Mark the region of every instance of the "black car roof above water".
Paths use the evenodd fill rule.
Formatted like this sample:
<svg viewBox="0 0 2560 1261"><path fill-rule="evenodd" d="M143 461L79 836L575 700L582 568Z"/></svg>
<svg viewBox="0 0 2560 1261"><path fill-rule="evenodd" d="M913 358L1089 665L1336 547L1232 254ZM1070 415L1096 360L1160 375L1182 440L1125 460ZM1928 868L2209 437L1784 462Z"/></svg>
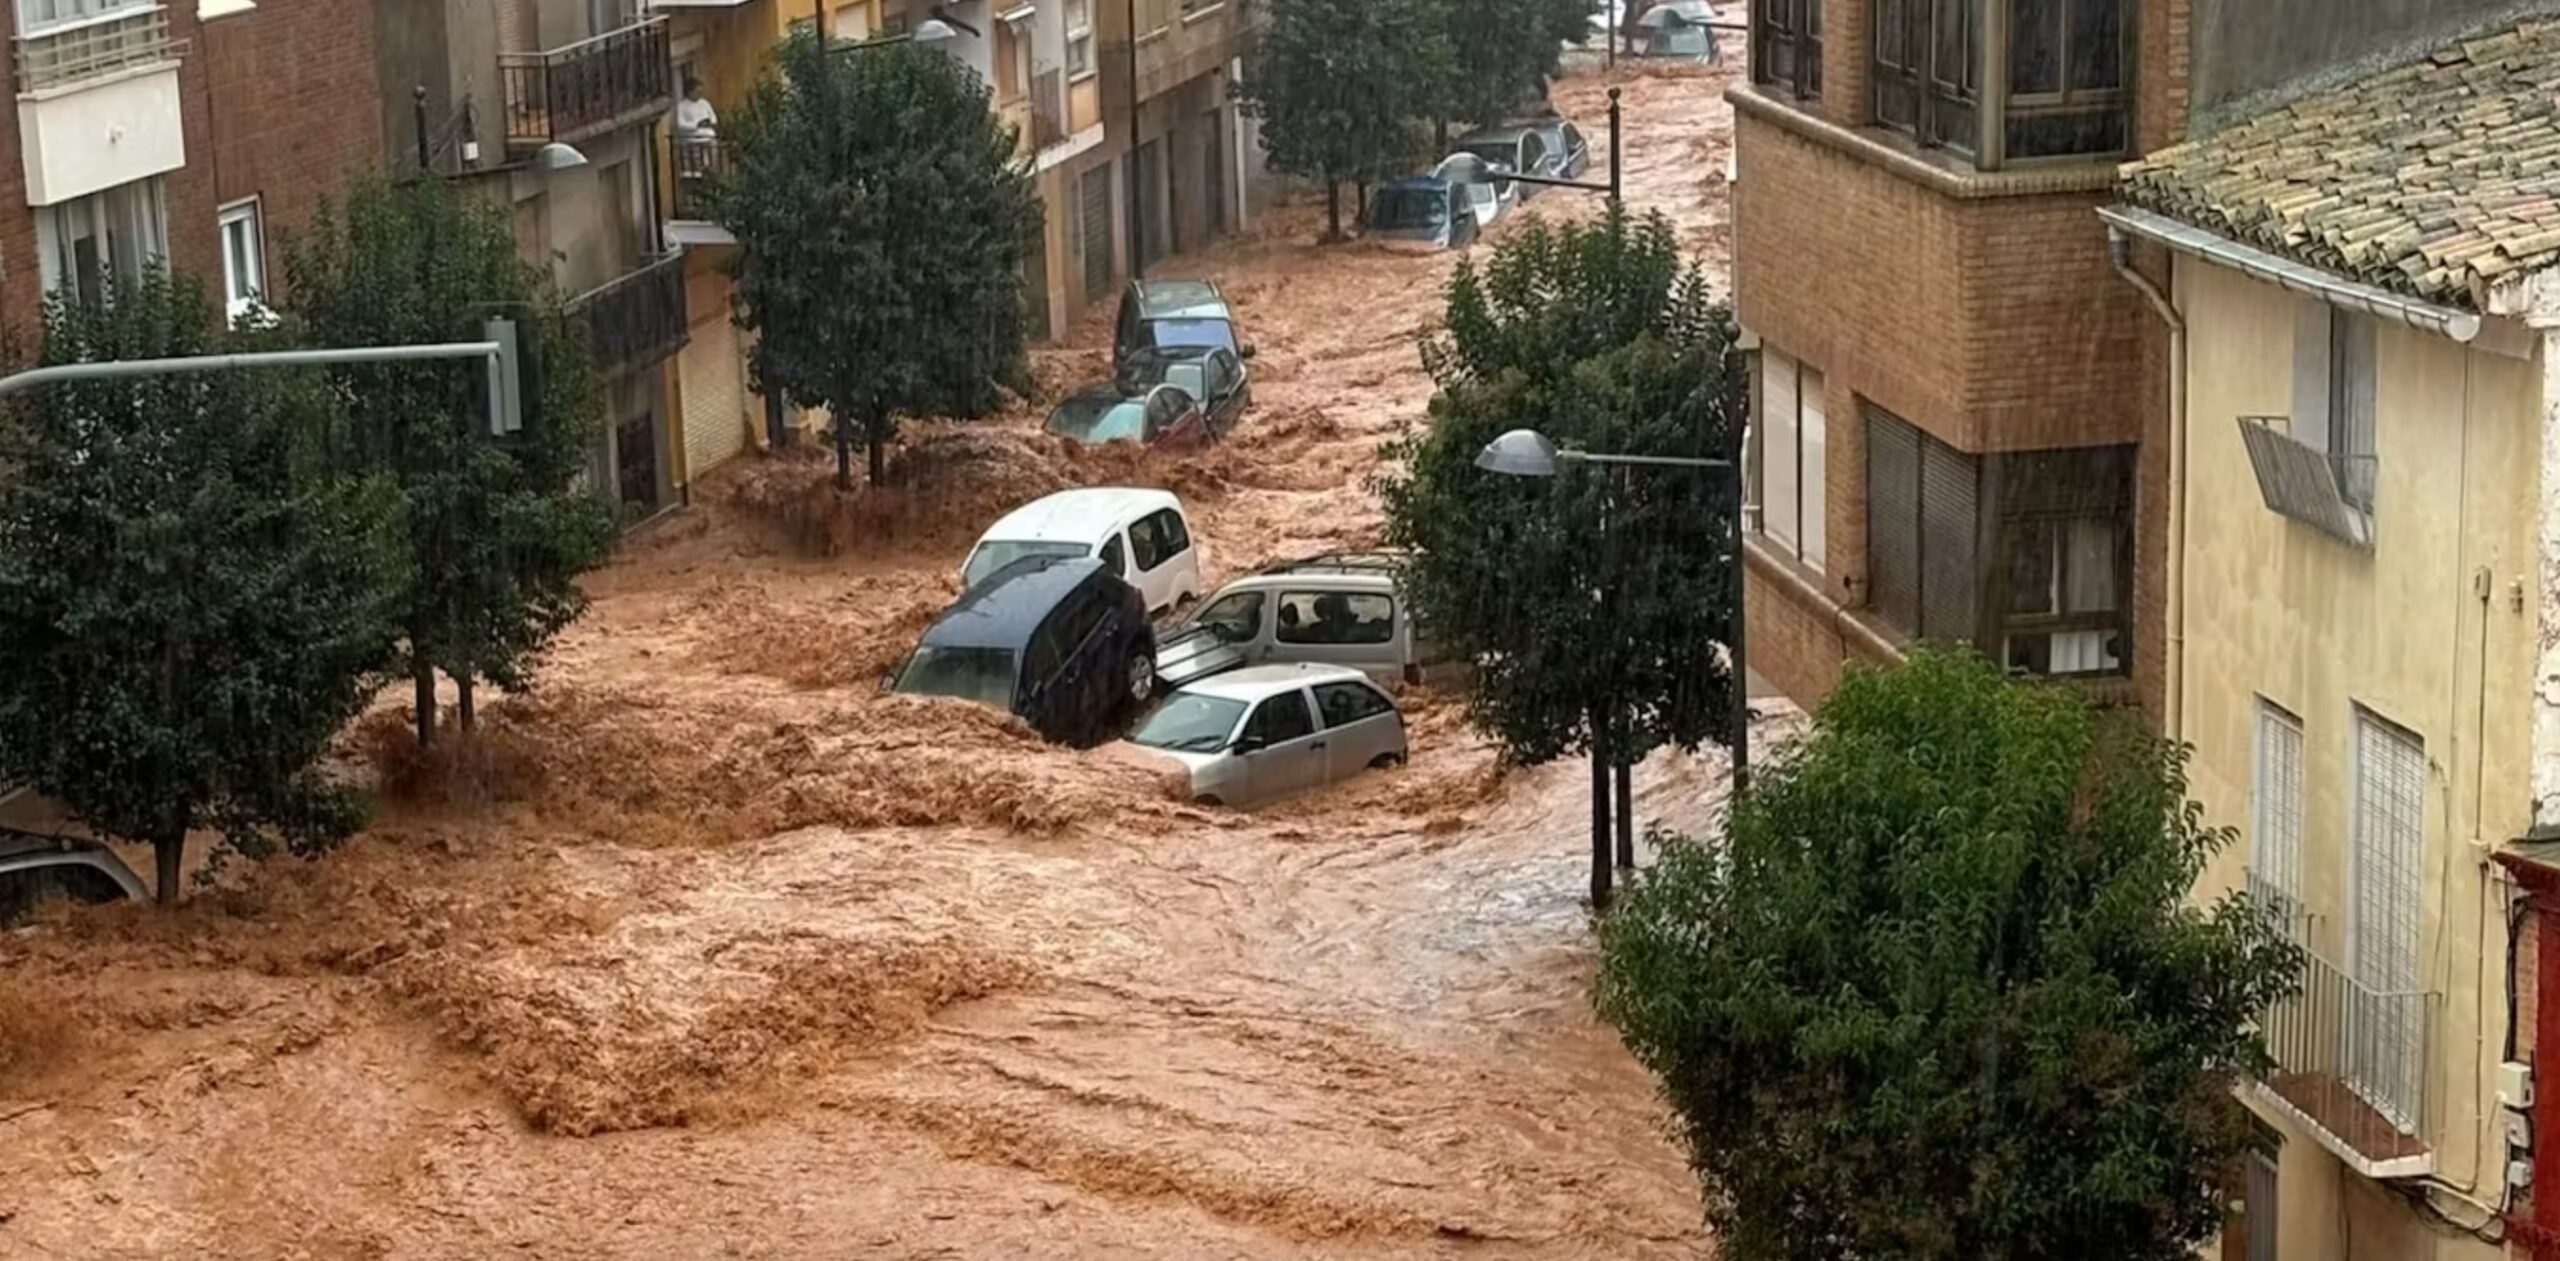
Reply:
<svg viewBox="0 0 2560 1261"><path fill-rule="evenodd" d="M924 634L920 643L934 647L1019 649L1025 646L1044 618L1072 590L1103 567L1101 560L1089 557L1035 557L1014 561L989 576L946 610Z"/></svg>

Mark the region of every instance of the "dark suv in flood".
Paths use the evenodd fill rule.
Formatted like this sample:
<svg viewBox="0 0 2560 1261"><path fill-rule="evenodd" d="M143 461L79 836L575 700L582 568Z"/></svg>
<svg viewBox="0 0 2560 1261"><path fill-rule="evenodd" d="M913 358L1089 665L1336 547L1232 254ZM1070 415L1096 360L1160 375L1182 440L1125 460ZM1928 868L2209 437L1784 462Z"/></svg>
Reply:
<svg viewBox="0 0 2560 1261"><path fill-rule="evenodd" d="M1161 347L1223 348L1243 360L1254 358L1255 348L1243 339L1224 293L1212 282L1193 280L1131 281L1123 295L1116 322L1113 350L1114 377L1128 373L1140 352Z"/></svg>
<svg viewBox="0 0 2560 1261"><path fill-rule="evenodd" d="M1140 593L1093 558L1033 557L1010 563L980 582L935 620L890 685L900 693L959 697L1010 710L1051 741L1083 745L1110 739L1129 712L1152 695L1155 685L1155 640Z"/></svg>

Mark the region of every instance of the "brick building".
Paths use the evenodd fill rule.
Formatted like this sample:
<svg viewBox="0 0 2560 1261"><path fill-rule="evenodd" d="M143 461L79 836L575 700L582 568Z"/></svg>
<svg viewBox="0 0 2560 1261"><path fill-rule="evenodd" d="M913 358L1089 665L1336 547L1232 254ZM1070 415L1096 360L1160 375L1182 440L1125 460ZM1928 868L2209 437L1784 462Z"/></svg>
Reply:
<svg viewBox="0 0 2560 1261"><path fill-rule="evenodd" d="M16 0L10 11L15 50L9 124L0 128L0 325L18 348L29 346L44 293L159 258L198 277L237 311L281 279L274 252L277 236L298 229L349 172L380 165L383 139L372 102L377 99L372 0L192 0L164 5L123 0Z"/></svg>
<svg viewBox="0 0 2560 1261"><path fill-rule="evenodd" d="M2022 673L2095 679L2112 699L2157 701L2162 639L2156 559L2164 542L2159 459L2144 442L2166 413L2156 365L2166 340L2137 291L2115 272L2097 211L2123 157L2176 136L2184 126L2187 0L1772 0L1757 7L1751 37L1751 82L1735 87L1735 291L1738 316L1757 354L1753 476L1760 513L1748 548L1753 666L1783 692L1808 702L1827 692L1848 659L1889 659L1914 640L1969 641Z"/></svg>

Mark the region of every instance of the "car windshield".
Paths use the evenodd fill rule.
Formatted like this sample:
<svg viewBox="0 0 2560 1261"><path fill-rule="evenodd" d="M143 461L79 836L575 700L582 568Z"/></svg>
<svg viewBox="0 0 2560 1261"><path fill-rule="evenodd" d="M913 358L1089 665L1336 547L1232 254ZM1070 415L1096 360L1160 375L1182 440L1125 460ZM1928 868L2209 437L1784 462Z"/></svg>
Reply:
<svg viewBox="0 0 2560 1261"><path fill-rule="evenodd" d="M1028 558L1075 558L1090 555L1089 546L1074 542L989 540L980 544L967 561L962 575L964 587L973 587L1010 563Z"/></svg>
<svg viewBox="0 0 2560 1261"><path fill-rule="evenodd" d="M901 693L955 697L1009 709L1013 702L1017 657L1014 651L1000 648L919 646L897 681L895 690Z"/></svg>
<svg viewBox="0 0 2560 1261"><path fill-rule="evenodd" d="M1180 346L1221 347L1232 351L1237 348L1231 323L1223 319L1167 318L1148 322L1148 343L1155 346Z"/></svg>
<svg viewBox="0 0 2560 1261"><path fill-rule="evenodd" d="M1138 389L1144 389L1161 384L1170 384L1182 390L1196 401L1206 397L1204 348L1171 348L1139 352L1132 362L1126 383Z"/></svg>
<svg viewBox="0 0 2560 1261"><path fill-rule="evenodd" d="M1417 188L1390 188L1379 191L1372 204L1371 219L1373 226L1383 229L1436 228L1447 219L1447 198L1436 190Z"/></svg>
<svg viewBox="0 0 2560 1261"><path fill-rule="evenodd" d="M1168 750L1210 752L1223 748L1246 709L1244 702L1180 690L1153 708L1129 738L1134 744Z"/></svg>
<svg viewBox="0 0 2560 1261"><path fill-rule="evenodd" d="M1086 443L1096 444L1119 440L1144 440L1144 399L1069 398L1052 411L1046 425L1047 431Z"/></svg>

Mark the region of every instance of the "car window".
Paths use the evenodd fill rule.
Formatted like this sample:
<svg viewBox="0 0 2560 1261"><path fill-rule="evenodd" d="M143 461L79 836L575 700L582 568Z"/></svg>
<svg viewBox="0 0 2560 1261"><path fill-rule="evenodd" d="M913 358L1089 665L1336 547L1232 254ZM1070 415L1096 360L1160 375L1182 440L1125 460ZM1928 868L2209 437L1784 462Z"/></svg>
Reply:
<svg viewBox="0 0 2560 1261"><path fill-rule="evenodd" d="M1187 530L1187 525L1179 511L1167 507L1154 514L1158 521L1158 526L1167 557L1177 556L1191 549L1192 542Z"/></svg>
<svg viewBox="0 0 2560 1261"><path fill-rule="evenodd" d="M923 646L917 649L898 678L895 690L901 693L955 697L1010 708L1014 700L1016 656L1012 651L1000 648ZM1036 680L1045 677L1035 664L1041 660L1040 646L1036 636L1031 653Z"/></svg>
<svg viewBox="0 0 2560 1261"><path fill-rule="evenodd" d="M1140 721L1129 739L1140 746L1207 753L1225 748L1246 706L1241 701L1178 690L1162 702Z"/></svg>
<svg viewBox="0 0 2560 1261"><path fill-rule="evenodd" d="M1056 628L1058 648L1062 656L1071 656L1080 649L1099 625L1108 608L1093 586L1078 587L1052 616L1050 624Z"/></svg>
<svg viewBox="0 0 2560 1261"><path fill-rule="evenodd" d="M1151 433L1159 433L1179 423L1189 406L1188 398L1177 388L1160 390L1149 399Z"/></svg>
<svg viewBox="0 0 2560 1261"><path fill-rule="evenodd" d="M1114 575L1125 578L1127 574L1126 555L1119 536L1115 535L1106 542L1099 556Z"/></svg>
<svg viewBox="0 0 2560 1261"><path fill-rule="evenodd" d="M1238 363L1232 356L1223 351L1216 351L1207 357L1204 371L1205 393L1202 397L1212 399L1222 398L1233 390L1241 373Z"/></svg>
<svg viewBox="0 0 2560 1261"><path fill-rule="evenodd" d="M1384 644L1393 639L1393 599L1381 594L1301 591L1280 594L1277 639L1283 643L1309 645Z"/></svg>
<svg viewBox="0 0 2560 1261"><path fill-rule="evenodd" d="M1072 543L1032 541L988 540L980 544L965 564L962 576L964 587L973 587L1007 565L1019 560L1046 557L1070 558L1086 555L1084 545Z"/></svg>
<svg viewBox="0 0 2560 1261"><path fill-rule="evenodd" d="M1522 151L1522 171L1533 171L1545 158L1545 146L1542 140L1534 133L1523 134L1521 141Z"/></svg>
<svg viewBox="0 0 2560 1261"><path fill-rule="evenodd" d="M1575 126L1569 123L1563 126L1564 147L1568 153L1583 148L1584 144L1583 136Z"/></svg>
<svg viewBox="0 0 2560 1261"><path fill-rule="evenodd" d="M1204 607L1197 616L1197 623L1207 628L1220 640L1230 643L1248 642L1257 637L1262 625L1266 596L1263 591L1245 591L1222 596Z"/></svg>
<svg viewBox="0 0 2560 1261"><path fill-rule="evenodd" d="M1166 318L1149 321L1139 344L1166 347L1217 347L1233 350L1238 346L1232 325L1228 320L1219 318Z"/></svg>
<svg viewBox="0 0 2560 1261"><path fill-rule="evenodd" d="M1388 712L1393 709L1392 702L1374 688L1362 682L1343 681L1318 685L1313 689L1317 704L1327 727L1337 727Z"/></svg>
<svg viewBox="0 0 2560 1261"><path fill-rule="evenodd" d="M1249 735L1260 737L1265 745L1277 745L1313 734L1316 728L1302 692L1292 691L1265 699L1257 708L1246 729Z"/></svg>
<svg viewBox="0 0 2560 1261"><path fill-rule="evenodd" d="M1128 528L1131 558L1138 572L1147 572L1156 569L1167 556L1161 536L1160 524L1155 514L1150 514L1132 523Z"/></svg>

